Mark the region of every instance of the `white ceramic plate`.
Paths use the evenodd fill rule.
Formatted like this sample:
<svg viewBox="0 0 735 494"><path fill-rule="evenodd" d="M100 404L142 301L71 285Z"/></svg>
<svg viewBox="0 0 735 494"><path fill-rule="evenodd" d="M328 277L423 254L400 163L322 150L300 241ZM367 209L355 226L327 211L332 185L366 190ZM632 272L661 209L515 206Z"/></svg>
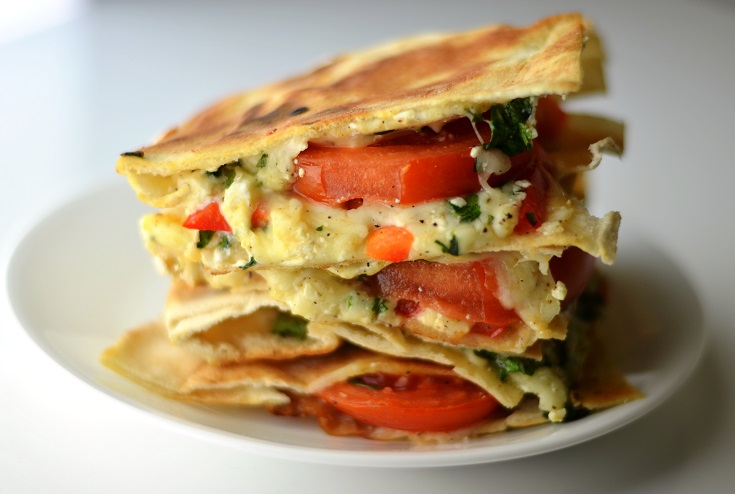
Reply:
<svg viewBox="0 0 735 494"><path fill-rule="evenodd" d="M547 452L589 440L632 422L663 402L690 374L701 353L704 341L701 307L689 283L663 253L637 236L622 234L619 261L608 271L612 288L607 327L613 353L632 383L646 394L646 398L569 423L513 431L455 444L421 447L402 442L376 442L355 438L328 437L311 420L274 417L262 411L188 405L156 396L115 375L98 363L98 355L125 330L160 314L168 281L155 273L137 232L138 220L145 210L124 183L90 191L55 211L34 226L18 244L8 271L8 293L19 321L38 345L64 368L95 388L170 428L201 438L251 452L287 458L335 464L392 467L446 466L507 460Z"/></svg>

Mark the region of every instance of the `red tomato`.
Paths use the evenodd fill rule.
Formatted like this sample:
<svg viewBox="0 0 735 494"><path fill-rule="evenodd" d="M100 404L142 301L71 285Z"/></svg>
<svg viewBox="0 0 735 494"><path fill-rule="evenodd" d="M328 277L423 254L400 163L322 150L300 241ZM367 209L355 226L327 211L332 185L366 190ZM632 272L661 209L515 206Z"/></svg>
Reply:
<svg viewBox="0 0 735 494"><path fill-rule="evenodd" d="M549 96L544 98L539 98L536 110L536 127L539 139L544 142L553 140L560 135L563 130L568 118L566 113L562 110L556 97Z"/></svg>
<svg viewBox="0 0 735 494"><path fill-rule="evenodd" d="M404 261L408 258L414 237L407 229L395 226L386 226L375 229L369 233L367 239L366 254L373 259L394 262L399 262Z"/></svg>
<svg viewBox="0 0 735 494"><path fill-rule="evenodd" d="M389 146L354 148L334 148L311 146L301 153L298 158L299 175L292 188L297 194L325 204L337 205L356 199L372 202L409 205L437 199L464 196L480 190L480 186L477 174L474 169L474 159L470 155L471 147L479 144L475 137L475 141L453 142L431 146Z"/></svg>
<svg viewBox="0 0 735 494"><path fill-rule="evenodd" d="M265 204L259 203L251 215L250 223L251 229L261 228L267 226L269 219L269 214Z"/></svg>
<svg viewBox="0 0 735 494"><path fill-rule="evenodd" d="M490 256L479 260L462 263L445 264L422 261L409 261L389 265L365 280L369 288L380 297L392 300L406 299L417 302L421 307L430 308L450 318L472 322L482 322L499 326L503 326L519 320L515 311L502 306L497 297L498 290L497 277L501 266Z"/></svg>
<svg viewBox="0 0 735 494"><path fill-rule="evenodd" d="M564 251L561 257L554 257L550 262L550 268L553 278L557 281L562 281L565 285L567 289L567 295L562 304L567 305L575 300L582 293L592 277L595 269L595 258L591 255L575 247L568 247Z"/></svg>
<svg viewBox="0 0 735 494"><path fill-rule="evenodd" d="M221 213L217 202L210 202L209 204L195 211L187 217L182 226L189 229L217 231L232 232L231 227Z"/></svg>
<svg viewBox="0 0 735 494"><path fill-rule="evenodd" d="M358 420L371 425L416 432L431 431L449 431L474 424L487 416L500 405L494 398L473 383L455 376L431 375L413 375L368 374L359 377L359 384L352 382L340 382L319 391L317 395L342 412Z"/></svg>
<svg viewBox="0 0 735 494"><path fill-rule="evenodd" d="M358 200L388 204L398 204L409 205L433 200L464 196L479 191L481 187L475 168L474 158L470 157L471 148L481 144L468 118L463 118L447 123L439 133L430 130L397 132L385 136L374 145L358 148L323 147L311 145L298 156L299 173L293 187L295 193L318 202L335 206ZM496 186L510 179L509 174L491 177L490 186ZM489 126L478 123L478 130L486 142L490 136Z"/></svg>

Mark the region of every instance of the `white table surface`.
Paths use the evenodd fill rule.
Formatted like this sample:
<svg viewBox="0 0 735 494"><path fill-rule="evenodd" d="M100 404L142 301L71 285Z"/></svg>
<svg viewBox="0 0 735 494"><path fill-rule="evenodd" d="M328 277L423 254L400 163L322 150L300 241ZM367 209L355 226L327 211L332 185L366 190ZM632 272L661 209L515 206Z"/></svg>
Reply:
<svg viewBox="0 0 735 494"><path fill-rule="evenodd" d="M298 72L334 54L413 33L470 28L497 21L526 23L553 12L579 9L596 21L608 47L609 96L589 102L597 110L627 120L628 138L625 158L602 167L593 181L593 210L620 209L624 218L622 234L634 228L647 230L655 243L679 265L700 295L709 340L702 362L686 384L660 408L625 428L582 445L526 459L466 467L384 470L311 464L252 455L168 429L97 391L62 369L30 339L12 313L5 281L0 286L0 493L257 492L481 492L733 492L735 443L735 277L732 186L735 181L735 103L735 6L725 1L576 2L427 0L399 4L384 0L354 3L321 0L308 2L149 2L96 4L84 18L0 47L0 257L4 274L16 242L35 221L84 190L117 180L113 167L118 153L147 143L155 135L222 95Z"/></svg>

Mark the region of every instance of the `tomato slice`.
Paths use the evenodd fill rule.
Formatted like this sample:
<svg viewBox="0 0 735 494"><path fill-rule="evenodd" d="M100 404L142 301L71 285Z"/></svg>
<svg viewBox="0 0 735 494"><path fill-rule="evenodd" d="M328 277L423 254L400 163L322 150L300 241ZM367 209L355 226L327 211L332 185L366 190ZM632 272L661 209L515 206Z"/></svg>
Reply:
<svg viewBox="0 0 735 494"><path fill-rule="evenodd" d="M567 115L561 107L558 98L553 96L548 96L538 100L536 111L536 129L540 140L545 143L552 141L558 137L563 131L568 119Z"/></svg>
<svg viewBox="0 0 735 494"><path fill-rule="evenodd" d="M499 403L485 391L473 383L455 376L435 375L399 375L377 373L363 375L349 381L337 383L319 391L316 394L342 412L358 420L371 425L409 431L432 432L449 431L474 424L486 417L498 407Z"/></svg>
<svg viewBox="0 0 735 494"><path fill-rule="evenodd" d="M464 196L478 191L481 187L475 168L474 158L470 156L471 148L481 144L468 118L463 118L447 123L439 133L428 129L417 131L402 131L386 135L373 145L358 148L326 147L311 145L298 156L298 174L292 188L296 194L321 203L337 206L358 200L388 204L398 204L409 205L438 199ZM488 125L482 125L480 129L483 140L488 140L490 135Z"/></svg>
<svg viewBox="0 0 735 494"><path fill-rule="evenodd" d="M565 285L567 289L567 295L562 303L565 306L577 299L587 286L594 273L595 267L595 258L591 255L575 247L569 247L564 250L561 256L552 258L549 265L553 278L557 281L562 281Z"/></svg>
<svg viewBox="0 0 735 494"><path fill-rule="evenodd" d="M195 211L187 217L182 226L189 229L216 231L232 232L231 227L221 213L217 202L211 202L203 207Z"/></svg>
<svg viewBox="0 0 735 494"><path fill-rule="evenodd" d="M471 148L479 143L475 137L474 141L455 142L430 146L387 146L356 148L335 148L311 146L301 153L298 158L299 173L292 190L300 195L322 203L335 206L357 199L372 202L411 205L436 199L465 196L481 189L474 167L474 159L470 155Z"/></svg>
<svg viewBox="0 0 735 494"><path fill-rule="evenodd" d="M418 303L421 307L430 308L450 318L472 322L481 322L501 326L507 325L520 320L515 311L504 307L497 298L498 288L497 280L501 267L494 257L490 256L479 260L462 263L440 264L420 260L391 264L364 280L369 289L381 297L393 300L407 299Z"/></svg>

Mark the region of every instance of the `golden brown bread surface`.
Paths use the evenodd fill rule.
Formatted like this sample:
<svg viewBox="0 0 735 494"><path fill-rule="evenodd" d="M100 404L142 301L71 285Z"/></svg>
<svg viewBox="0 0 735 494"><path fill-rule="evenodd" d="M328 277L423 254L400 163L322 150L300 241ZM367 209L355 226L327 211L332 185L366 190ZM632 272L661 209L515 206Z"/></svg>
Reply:
<svg viewBox="0 0 735 494"><path fill-rule="evenodd" d="M171 175L186 170L202 169L215 170L224 163L240 159L251 161L295 138L303 150L309 140L325 136L337 137L425 125L463 114L470 108L505 102L517 97L577 92L582 84L581 52L589 24L578 14L567 14L544 19L528 27L492 26L460 34L421 36L342 56L304 75L224 99L168 133L157 143L121 157L116 168L123 174Z"/></svg>

